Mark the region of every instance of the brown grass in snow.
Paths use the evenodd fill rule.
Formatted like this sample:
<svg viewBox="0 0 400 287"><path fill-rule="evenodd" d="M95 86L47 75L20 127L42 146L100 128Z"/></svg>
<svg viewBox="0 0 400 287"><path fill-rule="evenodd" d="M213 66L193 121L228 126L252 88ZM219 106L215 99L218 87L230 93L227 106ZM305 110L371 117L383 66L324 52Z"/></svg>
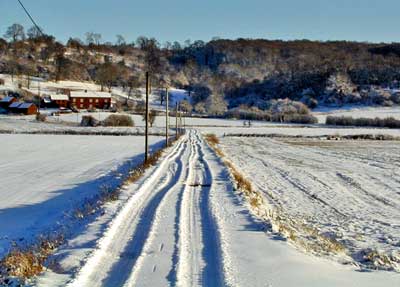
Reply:
<svg viewBox="0 0 400 287"><path fill-rule="evenodd" d="M15 246L13 248L0 262L1 275L11 276L20 278L22 280L32 277L41 273L44 269L45 262L48 257L64 240L63 236L60 235L52 238L42 238L38 239L37 243L31 246L24 248L22 248Z"/></svg>

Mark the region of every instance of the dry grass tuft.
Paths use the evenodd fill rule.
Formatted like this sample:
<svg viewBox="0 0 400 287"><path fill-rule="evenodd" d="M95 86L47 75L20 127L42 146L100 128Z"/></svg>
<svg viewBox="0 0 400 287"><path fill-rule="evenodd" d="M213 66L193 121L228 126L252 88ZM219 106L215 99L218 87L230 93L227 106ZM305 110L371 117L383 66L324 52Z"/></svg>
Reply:
<svg viewBox="0 0 400 287"><path fill-rule="evenodd" d="M17 277L23 280L37 275L41 273L44 269L44 265L46 260L51 253L59 246L64 242L63 236L58 236L53 238L40 238L37 244L33 245L28 248L24 248L16 246L14 246L13 250L3 258L0 262L0 267L1 273L10 276Z"/></svg>
<svg viewBox="0 0 400 287"><path fill-rule="evenodd" d="M215 134L209 134L205 135L205 137L207 141L210 145L216 145L220 143L219 139L218 138Z"/></svg>

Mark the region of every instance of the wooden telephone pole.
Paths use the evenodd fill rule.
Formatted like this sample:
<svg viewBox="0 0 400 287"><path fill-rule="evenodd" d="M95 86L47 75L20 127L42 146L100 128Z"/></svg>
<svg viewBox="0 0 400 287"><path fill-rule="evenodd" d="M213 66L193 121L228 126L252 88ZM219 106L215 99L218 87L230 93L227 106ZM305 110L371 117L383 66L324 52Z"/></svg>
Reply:
<svg viewBox="0 0 400 287"><path fill-rule="evenodd" d="M169 143L169 134L168 136L169 128L169 101L168 88L165 89L166 95L166 147L168 147Z"/></svg>
<svg viewBox="0 0 400 287"><path fill-rule="evenodd" d="M175 116L175 123L176 129L175 127L176 133L176 140L178 137L178 104L176 101Z"/></svg>
<svg viewBox="0 0 400 287"><path fill-rule="evenodd" d="M180 134L184 133L183 132L182 125L182 112L180 104L179 106L179 124Z"/></svg>
<svg viewBox="0 0 400 287"><path fill-rule="evenodd" d="M40 114L41 102L41 97L40 93L41 95L40 86L40 82L38 79L38 97L39 99L38 104L38 108L37 113Z"/></svg>
<svg viewBox="0 0 400 287"><path fill-rule="evenodd" d="M148 138L149 119L149 91L150 87L149 76L149 72L146 72L146 94L145 117L145 162L149 161L148 160L149 153Z"/></svg>

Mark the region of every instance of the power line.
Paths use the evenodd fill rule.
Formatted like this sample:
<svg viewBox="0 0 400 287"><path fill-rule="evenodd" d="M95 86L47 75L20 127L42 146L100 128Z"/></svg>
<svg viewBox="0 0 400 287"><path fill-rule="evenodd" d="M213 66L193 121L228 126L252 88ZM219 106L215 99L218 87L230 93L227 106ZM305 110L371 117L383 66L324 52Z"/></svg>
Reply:
<svg viewBox="0 0 400 287"><path fill-rule="evenodd" d="M36 23L33 18L23 4L20 0L17 0L31 21L37 29L42 36L45 36L41 29Z"/></svg>
<svg viewBox="0 0 400 287"><path fill-rule="evenodd" d="M41 35L42 36L44 37L45 35L41 29L36 23L31 15L20 0L17 0L33 24L37 29ZM88 91L90 91L96 95L98 95L96 91L91 91L85 83L81 82L82 83L83 83L87 90ZM90 72L89 75L90 77Z"/></svg>

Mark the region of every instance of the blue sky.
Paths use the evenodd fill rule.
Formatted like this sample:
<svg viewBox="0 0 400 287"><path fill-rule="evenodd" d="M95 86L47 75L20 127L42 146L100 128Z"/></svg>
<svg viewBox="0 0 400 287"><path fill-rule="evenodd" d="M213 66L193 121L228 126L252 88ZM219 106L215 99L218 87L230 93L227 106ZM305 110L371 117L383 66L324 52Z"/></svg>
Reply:
<svg viewBox="0 0 400 287"><path fill-rule="evenodd" d="M122 34L129 42L141 35L156 37L160 42L177 40L182 42L187 39L196 40L208 40L215 36L223 38L257 38L280 39L344 40L379 42L400 42L400 0L213 0L147 0L141 1L127 0L23 0L23 2L39 24L48 33L63 41L67 40L70 36L84 38L85 31L101 32L104 41L115 41L115 34ZM6 27L13 23L17 22L29 27L30 23L16 0L0 0L0 37L4 34Z"/></svg>

